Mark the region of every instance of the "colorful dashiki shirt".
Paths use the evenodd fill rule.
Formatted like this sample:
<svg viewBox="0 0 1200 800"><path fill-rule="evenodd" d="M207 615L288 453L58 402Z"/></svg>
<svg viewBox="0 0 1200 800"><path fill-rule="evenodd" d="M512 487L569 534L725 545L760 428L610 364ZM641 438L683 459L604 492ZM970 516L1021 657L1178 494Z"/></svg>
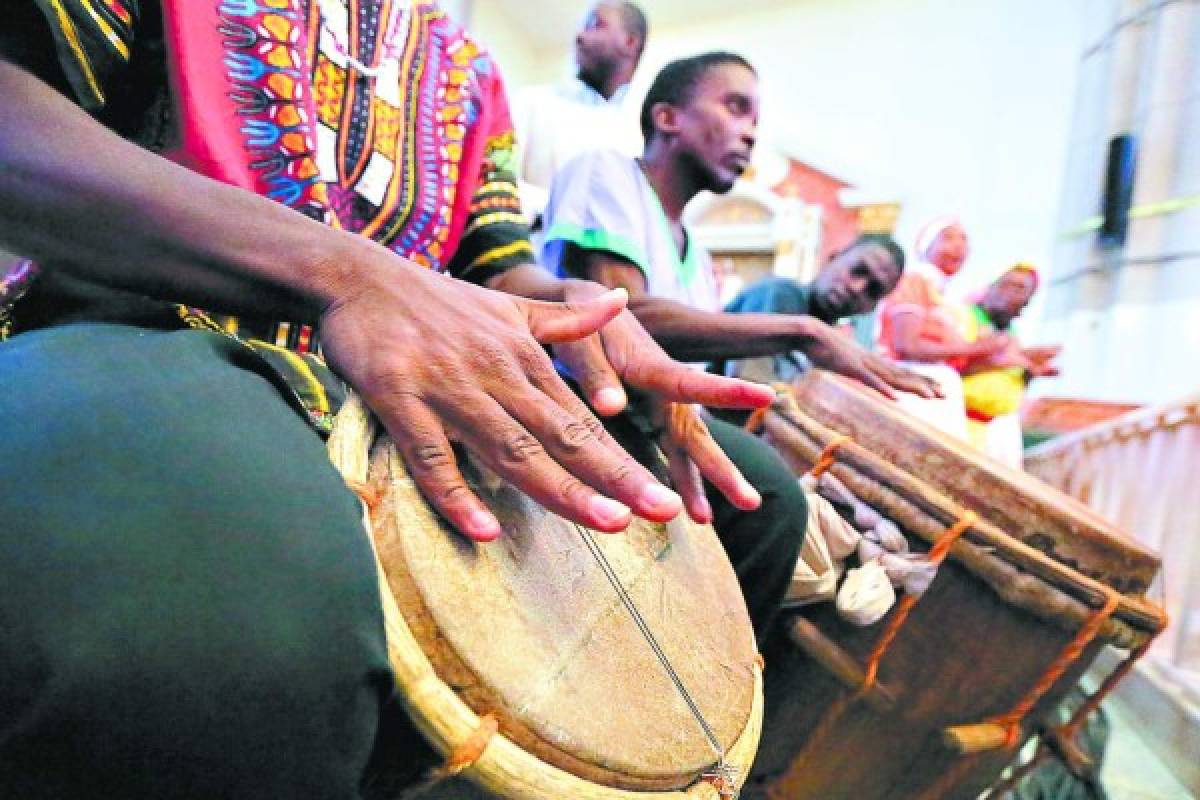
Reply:
<svg viewBox="0 0 1200 800"><path fill-rule="evenodd" d="M54 33L60 63L82 107L138 143L159 142L162 154L202 174L270 198L332 226L364 235L429 268L480 283L512 266L534 260L515 185L513 132L503 82L489 55L433 3L426 0L161 0L35 0ZM314 348L303 326L282 324L265 333L233 320L217 318L224 331L255 335L302 351ZM144 54L158 52L165 65L153 82L159 98L127 102L130 84L142 84L155 62ZM168 130L149 137L138 128L147 117ZM112 120L113 109L128 106L136 120ZM185 320L198 320L194 310L180 309Z"/></svg>

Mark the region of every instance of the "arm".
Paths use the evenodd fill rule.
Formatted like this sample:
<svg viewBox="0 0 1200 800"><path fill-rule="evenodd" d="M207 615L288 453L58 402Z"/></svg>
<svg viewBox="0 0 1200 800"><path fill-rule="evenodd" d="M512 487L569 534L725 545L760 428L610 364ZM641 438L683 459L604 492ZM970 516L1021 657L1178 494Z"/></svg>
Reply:
<svg viewBox="0 0 1200 800"><path fill-rule="evenodd" d="M596 334L583 340L555 346L555 355L577 381L594 408L603 415L614 415L626 407L627 399L623 385L644 392L651 416L658 416L666 434L658 442L667 456L669 472L690 516L700 522L712 521L701 477L708 479L739 508L754 509L761 499L716 444L698 418L692 403L721 407L761 407L770 403L774 394L768 387L699 372L671 359L627 310ZM557 278L537 266L525 264L507 270L489 280L489 286L523 296L574 303L603 294L604 286L588 281Z"/></svg>
<svg viewBox="0 0 1200 800"><path fill-rule="evenodd" d="M624 288L630 295L629 309L672 357L684 360L739 358L801 350L817 366L852 377L890 397L897 389L932 398L938 392L932 382L865 351L851 340L813 317L796 315L758 314L736 314L700 311L670 300L647 296L645 277L635 265L614 254L569 245L562 260L573 271L610 288Z"/></svg>
<svg viewBox="0 0 1200 800"><path fill-rule="evenodd" d="M655 493L649 474L621 468L629 456L610 446L579 448L580 434L600 425L590 413L564 400L570 395L537 342L565 341L593 333L624 307L617 295L571 309L511 298L430 272L365 239L329 229L272 202L193 174L110 133L35 75L9 61L0 64L0 245L40 260L44 267L156 296L225 310L320 321L329 364L362 394L392 434L424 495L461 531L482 541L500 535L499 523L466 484L456 466L447 435L458 437L502 476L556 512L601 530L618 531L629 523L629 507L656 520L677 514L680 501L667 491Z"/></svg>
<svg viewBox="0 0 1200 800"><path fill-rule="evenodd" d="M811 317L775 314L735 314L703 311L669 299L647 295L645 277L639 268L624 258L604 251L588 250L567 244L564 260L574 274L610 288L624 288L630 295L629 308L655 339L672 357L685 361L700 361L768 355L804 348L814 338L814 331L821 323Z"/></svg>
<svg viewBox="0 0 1200 800"><path fill-rule="evenodd" d="M994 335L983 336L974 342L963 341L942 343L923 340L920 336L923 320L922 312L914 309L894 311L890 347L898 358L910 361L935 363L955 359L977 360L989 357L1006 347L1007 337Z"/></svg>

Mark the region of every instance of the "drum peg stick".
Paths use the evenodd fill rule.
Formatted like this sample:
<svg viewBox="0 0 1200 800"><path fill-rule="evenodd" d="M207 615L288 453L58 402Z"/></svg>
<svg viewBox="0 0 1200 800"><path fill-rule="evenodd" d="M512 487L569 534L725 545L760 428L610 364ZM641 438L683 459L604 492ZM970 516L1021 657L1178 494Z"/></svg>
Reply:
<svg viewBox="0 0 1200 800"><path fill-rule="evenodd" d="M1084 782L1095 779L1095 762L1074 740L1075 730L1069 726L1052 728L1042 733L1042 737L1051 751L1056 755L1066 768L1076 778Z"/></svg>
<svg viewBox="0 0 1200 800"><path fill-rule="evenodd" d="M861 690L866 682L865 672L853 657L819 630L813 623L801 616L796 616L789 627L789 637L792 642L852 692ZM896 704L896 698L888 688L876 682L863 695L864 700L875 712L884 713L893 710Z"/></svg>
<svg viewBox="0 0 1200 800"><path fill-rule="evenodd" d="M943 732L944 743L959 755L971 755L1006 747L1009 741L1010 731L1008 727L997 723L980 723L948 727Z"/></svg>

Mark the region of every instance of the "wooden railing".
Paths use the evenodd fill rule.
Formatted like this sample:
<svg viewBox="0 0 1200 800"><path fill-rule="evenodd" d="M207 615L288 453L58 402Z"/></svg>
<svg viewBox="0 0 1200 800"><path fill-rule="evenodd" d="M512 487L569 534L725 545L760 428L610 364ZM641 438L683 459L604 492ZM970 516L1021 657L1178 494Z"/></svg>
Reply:
<svg viewBox="0 0 1200 800"><path fill-rule="evenodd" d="M1161 555L1162 567L1158 590L1172 622L1149 655L1150 660L1162 665L1200 699L1200 393L1170 405L1138 410L1072 434L1061 436L1027 452L1024 464L1029 471L1083 502Z"/></svg>

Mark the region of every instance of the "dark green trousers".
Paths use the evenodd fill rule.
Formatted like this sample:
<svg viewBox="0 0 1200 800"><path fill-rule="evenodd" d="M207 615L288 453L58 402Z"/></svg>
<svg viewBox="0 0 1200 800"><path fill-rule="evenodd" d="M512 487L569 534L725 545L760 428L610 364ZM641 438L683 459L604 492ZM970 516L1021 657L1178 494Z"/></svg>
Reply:
<svg viewBox="0 0 1200 800"><path fill-rule="evenodd" d="M754 625L760 648L766 642L791 580L807 528L807 500L797 480L781 457L765 442L734 425L711 418L708 425L711 434L725 452L762 496L762 505L754 512L743 512L734 507L711 484L706 484L707 497L714 512L714 527L734 567Z"/></svg>
<svg viewBox="0 0 1200 800"><path fill-rule="evenodd" d="M381 707L391 691L374 567L356 502L328 461L320 441L252 354L225 337L200 331L161 332L117 325L87 324L26 333L0 345L0 798L190 798L355 798L376 734Z"/></svg>

